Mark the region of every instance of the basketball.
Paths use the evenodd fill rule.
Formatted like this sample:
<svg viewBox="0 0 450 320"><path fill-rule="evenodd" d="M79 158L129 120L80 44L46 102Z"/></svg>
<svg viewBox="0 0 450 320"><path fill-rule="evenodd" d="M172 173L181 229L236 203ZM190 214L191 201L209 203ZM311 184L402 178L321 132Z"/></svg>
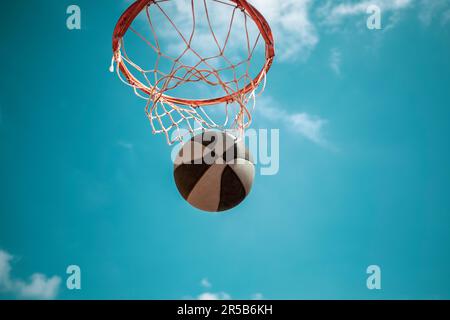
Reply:
<svg viewBox="0 0 450 320"><path fill-rule="evenodd" d="M198 209L209 212L220 212L232 209L242 202L250 192L254 178L255 170L251 156L243 141L238 141L231 135L223 132L213 131L208 131L194 137L183 145L176 157L174 168L174 177L176 185L181 195L189 204Z"/></svg>

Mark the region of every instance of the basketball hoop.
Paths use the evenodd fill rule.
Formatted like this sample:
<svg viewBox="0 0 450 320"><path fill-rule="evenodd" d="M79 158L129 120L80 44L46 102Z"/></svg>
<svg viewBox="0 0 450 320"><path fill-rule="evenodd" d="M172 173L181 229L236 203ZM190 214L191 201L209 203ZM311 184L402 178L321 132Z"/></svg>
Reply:
<svg viewBox="0 0 450 320"><path fill-rule="evenodd" d="M186 134L192 135L199 131L207 129L236 130L242 135L251 122L251 112L254 107L258 89L264 90L267 74L272 64L275 54L273 36L269 25L260 12L245 0L137 0L121 16L115 28L113 38L113 55L111 71L115 70L122 81L133 88L136 95L147 100L145 111L150 121L154 133L164 133L169 144L182 140ZM125 48L125 35L128 43L128 34L135 35L140 44L144 44L149 53L140 50L136 51L142 62L137 62L138 58L132 59ZM216 120L218 106L223 106L221 121ZM261 66L254 66L259 53ZM152 66L142 66L150 61ZM218 21L219 25L215 26L213 21Z"/></svg>

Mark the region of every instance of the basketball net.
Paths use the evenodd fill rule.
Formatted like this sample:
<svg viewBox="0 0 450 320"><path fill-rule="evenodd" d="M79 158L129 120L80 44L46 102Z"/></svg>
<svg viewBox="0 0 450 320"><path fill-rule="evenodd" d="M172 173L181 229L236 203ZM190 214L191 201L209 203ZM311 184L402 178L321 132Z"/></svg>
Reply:
<svg viewBox="0 0 450 320"><path fill-rule="evenodd" d="M115 71L122 81L133 88L135 95L147 101L145 110L154 134L164 134L169 145L182 140L187 136L192 136L204 130L213 129L233 131L237 137L242 137L252 121L252 115L256 102L256 97L264 91L266 80L266 74L272 63L274 55L273 40L269 26L260 13L245 0L186 0L182 2L184 7L190 8L190 27L188 31L177 25L177 17L171 16L173 6L166 8L165 3L182 1L178 0L167 1L138 0L123 14L116 27L113 40L113 57L110 71ZM151 51L149 57L153 64L149 67L141 66L129 56L125 44L125 34L129 31ZM228 26L221 25L219 32L215 32L212 20L216 18L212 14L211 5L220 7L220 13L230 17ZM208 51L216 52L205 52L197 48L199 42L195 40L200 32L208 34L207 42ZM256 54L262 55L263 64L257 73L250 66ZM184 86L186 91L199 93L202 98L179 98ZM233 46L233 37L243 39L245 44L240 46L238 50L229 50L229 46ZM162 42L176 42L177 54L166 48ZM222 108L221 115L217 121L217 106ZM168 35L170 31L171 37L161 39L160 34ZM165 19L166 28L161 27L161 19ZM199 11L202 16L203 26L199 20ZM258 48L265 43L265 50ZM235 57L239 51L239 58Z"/></svg>

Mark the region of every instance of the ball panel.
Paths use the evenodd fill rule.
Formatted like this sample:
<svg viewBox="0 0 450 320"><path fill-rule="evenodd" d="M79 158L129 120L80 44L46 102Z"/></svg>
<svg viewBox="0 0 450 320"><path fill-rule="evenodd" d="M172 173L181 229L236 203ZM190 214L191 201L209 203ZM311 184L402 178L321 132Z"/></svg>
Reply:
<svg viewBox="0 0 450 320"><path fill-rule="evenodd" d="M183 198L187 199L189 195L197 183L205 173L212 166L205 164L181 164L175 168L174 175L176 185Z"/></svg>
<svg viewBox="0 0 450 320"><path fill-rule="evenodd" d="M254 162L253 157L248 148L245 147L245 144L243 147L245 151L244 150L244 155L238 158L242 158L248 161L253 164Z"/></svg>
<svg viewBox="0 0 450 320"><path fill-rule="evenodd" d="M218 211L223 211L228 210L236 206L243 201L247 194L243 185L239 178L231 167L227 165L222 175L220 195L220 202L218 207Z"/></svg>
<svg viewBox="0 0 450 320"><path fill-rule="evenodd" d="M195 207L205 211L216 212L219 206L221 199L221 188L222 178L223 172L227 165L223 164L224 165L213 165L207 170L196 184L189 195L187 199L188 202Z"/></svg>
<svg viewBox="0 0 450 320"><path fill-rule="evenodd" d="M245 190L246 194L249 194L254 180L255 173L255 169L254 164L246 160L242 159L236 159L234 164L229 164L229 166L234 172L238 178L241 182Z"/></svg>

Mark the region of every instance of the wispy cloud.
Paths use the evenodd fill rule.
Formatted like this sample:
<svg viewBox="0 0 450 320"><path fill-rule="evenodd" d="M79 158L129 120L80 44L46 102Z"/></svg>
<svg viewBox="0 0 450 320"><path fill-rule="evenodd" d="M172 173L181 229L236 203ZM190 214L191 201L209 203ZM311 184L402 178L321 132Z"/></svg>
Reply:
<svg viewBox="0 0 450 320"><path fill-rule="evenodd" d="M202 292L197 298L197 300L229 300L232 298L231 297L228 293L224 292L215 292L217 293L211 292ZM200 283L200 284L203 288L208 289L212 287L212 285L210 282L207 278L203 278Z"/></svg>
<svg viewBox="0 0 450 320"><path fill-rule="evenodd" d="M61 280L59 277L55 276L48 278L44 274L34 273L30 278L30 282L28 283L21 281L17 281L16 285L19 296L29 299L54 299L58 292L59 287Z"/></svg>
<svg viewBox="0 0 450 320"><path fill-rule="evenodd" d="M305 137L311 141L321 145L327 145L325 138L323 136L323 128L328 122L316 116L312 116L306 113L297 113L287 116L286 123L291 124L293 130L301 134Z"/></svg>
<svg viewBox="0 0 450 320"><path fill-rule="evenodd" d="M450 0L421 0L419 7L419 19L425 26L429 26L432 22L436 18L441 20L441 23L445 25L450 19Z"/></svg>
<svg viewBox="0 0 450 320"><path fill-rule="evenodd" d="M252 295L251 299L254 300L263 300L264 298L263 294L259 293L256 293Z"/></svg>
<svg viewBox="0 0 450 320"><path fill-rule="evenodd" d="M331 146L324 136L324 129L328 122L328 121L317 116L311 115L305 112L293 113L289 113L281 108L271 97L265 96L263 98L258 100L258 110L262 116L272 121L280 123L296 133L312 142L324 147L331 147Z"/></svg>
<svg viewBox="0 0 450 320"><path fill-rule="evenodd" d="M198 300L231 300L232 298L230 294L224 291L212 292L210 290L204 292L200 294L195 298ZM211 282L206 278L203 278L200 283L201 286L206 289L210 289L212 286ZM256 293L251 295L251 299L254 300L262 300L264 295L260 293Z"/></svg>
<svg viewBox="0 0 450 320"><path fill-rule="evenodd" d="M127 150L132 151L134 149L134 145L131 143L124 140L119 140L118 142L117 140L117 145Z"/></svg>
<svg viewBox="0 0 450 320"><path fill-rule="evenodd" d="M1 250L0 251L0 286L3 290L8 289L11 287L11 281L10 276L11 268L10 261L13 257L6 252Z"/></svg>
<svg viewBox="0 0 450 320"><path fill-rule="evenodd" d="M391 30L401 19L401 13L410 8L417 8L419 12L419 18L425 25L430 24L433 19L438 17L443 25L447 24L450 20L450 0L345 0L341 1L327 0L319 3L312 0L249 0L253 5L262 13L269 23L276 39L277 61L286 62L305 61L316 47L320 40L320 33L328 31L342 32L342 24L351 18L359 17L356 23L365 25L367 10L370 6L376 5L382 10L383 31ZM206 19L203 5L196 5L196 30L192 44L202 56L209 56L217 54L217 48ZM164 8L180 31L188 38L192 28L192 17L191 2L186 0L164 2L159 4ZM228 34L228 29L231 16L225 9L229 7L216 2L208 1L210 16L214 17L212 25L219 44L223 44ZM185 50L185 44L180 40L180 36L170 23L166 21L159 21L157 32L164 50L175 56ZM233 58L239 56L247 41L242 22L237 15L234 20L235 25L227 44L230 50L225 53ZM185 53L184 59L197 59L199 58ZM157 15L158 11L154 9L151 13ZM141 14L142 19L147 19L145 14Z"/></svg>
<svg viewBox="0 0 450 320"><path fill-rule="evenodd" d="M269 23L277 40L277 58L281 61L305 60L318 43L319 39L316 29L309 16L312 0L285 0L281 2L277 0L251 0L250 2L262 13ZM207 1L209 17L214 17L211 21L216 40L222 48L225 41L227 45L226 55L232 58L243 55L241 51L247 49L247 41L243 15L238 11L233 17L233 26L230 37L228 38L229 27L232 15L232 7L219 2ZM218 50L211 32L205 12L203 1L198 1L195 6L195 32L191 45L202 57L218 55ZM179 34L172 24L168 22L165 16L156 9L152 11L152 18L158 22L157 35L164 50L175 57L184 51L186 47ZM160 4L185 38L189 40L193 25L191 1L170 1ZM256 39L257 31L256 24L250 20L247 20L251 46ZM199 59L188 52L183 56L182 61L191 62ZM140 16L142 22L148 24L146 14ZM264 53L263 46L258 46L259 54Z"/></svg>
<svg viewBox="0 0 450 320"><path fill-rule="evenodd" d="M341 56L341 52L337 48L333 48L331 51L330 55L329 62L330 67L335 74L339 76L341 75L341 60L342 60Z"/></svg>
<svg viewBox="0 0 450 320"><path fill-rule="evenodd" d="M201 281L201 286L205 288L210 288L212 286L208 279L207 278L203 278Z"/></svg>
<svg viewBox="0 0 450 320"><path fill-rule="evenodd" d="M99 179L93 175L85 171L81 170L77 168L69 168L72 170L70 176L72 180L71 182L76 186L80 193L81 204L86 206L90 210L101 208L107 205L111 200L109 184L106 182Z"/></svg>
<svg viewBox="0 0 450 320"><path fill-rule="evenodd" d="M323 23L327 25L339 25L347 18L366 14L367 8L372 5L380 7L382 13L392 12L391 13L410 7L414 0L365 0L353 2L349 2L347 1L338 3L329 0L317 10L318 15Z"/></svg>
<svg viewBox="0 0 450 320"><path fill-rule="evenodd" d="M61 278L57 276L53 276L49 278L43 274L37 273L32 274L28 282L18 279L12 278L11 273L12 269L11 262L13 260L13 256L6 251L0 250L0 292L4 292L12 294L19 298L30 299L53 299L57 296L59 288L61 282Z"/></svg>
<svg viewBox="0 0 450 320"><path fill-rule="evenodd" d="M311 51L315 48L319 41L319 37L316 29L310 18L310 9L312 4L312 0L286 0L282 1L276 0L252 0L251 3L263 14L270 24L277 42L278 59L285 61L305 60L310 55Z"/></svg>
<svg viewBox="0 0 450 320"><path fill-rule="evenodd" d="M213 293L209 292L207 292L200 294L197 298L197 300L230 300L231 298L231 297L228 293L224 292Z"/></svg>
<svg viewBox="0 0 450 320"><path fill-rule="evenodd" d="M443 25L445 25L450 22L450 10L447 10L442 16L442 20L441 20Z"/></svg>

